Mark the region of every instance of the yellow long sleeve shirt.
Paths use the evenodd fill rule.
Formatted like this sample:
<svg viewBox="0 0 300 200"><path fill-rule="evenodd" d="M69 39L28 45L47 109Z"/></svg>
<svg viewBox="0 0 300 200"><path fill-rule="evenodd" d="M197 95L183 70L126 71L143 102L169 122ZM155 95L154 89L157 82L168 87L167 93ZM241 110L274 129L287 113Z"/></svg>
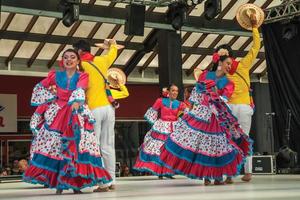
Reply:
<svg viewBox="0 0 300 200"><path fill-rule="evenodd" d="M250 77L249 72L252 66L252 65L258 54L261 46L259 32L257 28L253 28L252 34L253 36L253 44L250 50L247 55L243 58L242 58L237 67L236 72L238 72L247 82L247 84L245 82L242 78L235 73L233 75L227 74L227 76L230 80L234 82L235 86L235 89L229 101L230 104L250 104L250 102L249 89L247 85L248 84L250 87Z"/></svg>
<svg viewBox="0 0 300 200"><path fill-rule="evenodd" d="M98 107L110 105L110 103L108 100L106 93L104 80L97 70L89 63L86 61L82 61L81 64L83 68L84 71L89 74L89 82L88 87L86 92L87 102L90 109L94 109ZM92 62L94 63L106 78L107 78L107 74L108 68L112 65L115 60L117 56L117 49L116 45L111 45L109 50L107 54L103 56L95 56Z"/></svg>
<svg viewBox="0 0 300 200"><path fill-rule="evenodd" d="M125 98L129 96L129 93L126 86L124 85L120 85L120 90L111 89L112 97L115 99L121 99Z"/></svg>

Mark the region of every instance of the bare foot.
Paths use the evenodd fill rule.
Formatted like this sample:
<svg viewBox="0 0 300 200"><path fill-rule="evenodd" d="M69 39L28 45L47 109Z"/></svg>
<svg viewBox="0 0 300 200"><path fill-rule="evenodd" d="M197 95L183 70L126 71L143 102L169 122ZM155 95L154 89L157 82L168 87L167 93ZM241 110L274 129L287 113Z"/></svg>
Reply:
<svg viewBox="0 0 300 200"><path fill-rule="evenodd" d="M82 194L83 192L79 190L73 190L73 193L76 194Z"/></svg>
<svg viewBox="0 0 300 200"><path fill-rule="evenodd" d="M234 182L231 177L227 177L225 181L226 184L233 184Z"/></svg>
<svg viewBox="0 0 300 200"><path fill-rule="evenodd" d="M61 195L63 191L64 190L58 189L57 188L56 193L57 195Z"/></svg>
<svg viewBox="0 0 300 200"><path fill-rule="evenodd" d="M207 186L211 185L211 181L209 179L205 179L204 181L204 185Z"/></svg>
<svg viewBox="0 0 300 200"><path fill-rule="evenodd" d="M113 184L109 186L110 191L111 190L115 190L116 188L117 187Z"/></svg>
<svg viewBox="0 0 300 200"><path fill-rule="evenodd" d="M214 183L214 185L224 185L225 183L223 181L215 180Z"/></svg>
<svg viewBox="0 0 300 200"><path fill-rule="evenodd" d="M252 178L252 174L251 173L247 173L240 179L245 182L250 182Z"/></svg>
<svg viewBox="0 0 300 200"><path fill-rule="evenodd" d="M93 190L93 192L109 192L110 191L109 187L100 187L99 185L99 187Z"/></svg>

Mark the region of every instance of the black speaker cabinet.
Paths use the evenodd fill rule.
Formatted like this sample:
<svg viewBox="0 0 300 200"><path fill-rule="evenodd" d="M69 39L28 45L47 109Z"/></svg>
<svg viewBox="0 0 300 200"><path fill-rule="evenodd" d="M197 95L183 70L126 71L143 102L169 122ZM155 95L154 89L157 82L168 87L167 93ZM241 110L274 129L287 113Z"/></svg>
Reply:
<svg viewBox="0 0 300 200"><path fill-rule="evenodd" d="M255 174L275 174L276 172L275 156L269 155L263 155L261 156L253 156L252 159L252 173Z"/></svg>
<svg viewBox="0 0 300 200"><path fill-rule="evenodd" d="M124 33L127 35L133 35L142 36L144 35L144 31L145 13L145 5L144 5L131 4L126 6L127 12L127 20L126 18Z"/></svg>

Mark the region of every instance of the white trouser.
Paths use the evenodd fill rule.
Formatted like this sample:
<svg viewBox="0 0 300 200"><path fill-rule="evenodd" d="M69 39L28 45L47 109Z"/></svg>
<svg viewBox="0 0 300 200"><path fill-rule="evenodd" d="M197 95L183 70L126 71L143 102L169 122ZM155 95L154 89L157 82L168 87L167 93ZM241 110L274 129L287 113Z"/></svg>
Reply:
<svg viewBox="0 0 300 200"><path fill-rule="evenodd" d="M229 104L230 107L232 111L233 115L235 115L235 117L237 117L239 123L245 134L249 135L250 130L251 126L251 122L253 113L253 110L250 105L244 104ZM244 166L245 173L252 173L252 157L250 156L246 158L246 162Z"/></svg>
<svg viewBox="0 0 300 200"><path fill-rule="evenodd" d="M106 185L101 185L102 187L106 187L112 184L115 184L115 167L116 163L115 150L115 134L114 130L115 120L115 109L110 105L106 106L99 107L93 110L92 111L96 121L94 125L94 130L95 128L96 135L100 142L100 150L103 157L104 165L105 168L113 179L112 183L110 183Z"/></svg>

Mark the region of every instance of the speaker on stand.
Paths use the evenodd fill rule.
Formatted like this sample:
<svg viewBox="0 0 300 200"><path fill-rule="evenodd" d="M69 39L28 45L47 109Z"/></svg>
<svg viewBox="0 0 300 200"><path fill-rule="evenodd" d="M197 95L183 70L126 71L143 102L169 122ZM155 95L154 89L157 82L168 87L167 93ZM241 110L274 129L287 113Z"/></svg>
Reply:
<svg viewBox="0 0 300 200"><path fill-rule="evenodd" d="M144 31L145 13L145 5L135 4L131 4L126 6L127 12L127 16L125 24L124 33L124 34L129 35L143 36L144 35Z"/></svg>

